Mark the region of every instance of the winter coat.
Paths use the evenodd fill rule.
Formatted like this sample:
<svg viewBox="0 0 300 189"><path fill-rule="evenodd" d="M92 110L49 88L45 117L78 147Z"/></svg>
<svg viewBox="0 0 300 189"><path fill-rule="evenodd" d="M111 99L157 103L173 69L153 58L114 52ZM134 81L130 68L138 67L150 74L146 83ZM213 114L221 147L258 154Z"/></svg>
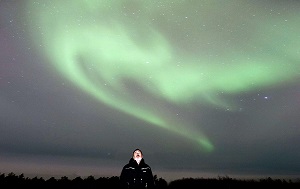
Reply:
<svg viewBox="0 0 300 189"><path fill-rule="evenodd" d="M131 158L128 164L125 165L122 170L120 177L121 188L128 189L140 189L153 188L154 186L154 181L152 171L150 167L150 166L145 163L144 159L141 160L139 165L133 158Z"/></svg>

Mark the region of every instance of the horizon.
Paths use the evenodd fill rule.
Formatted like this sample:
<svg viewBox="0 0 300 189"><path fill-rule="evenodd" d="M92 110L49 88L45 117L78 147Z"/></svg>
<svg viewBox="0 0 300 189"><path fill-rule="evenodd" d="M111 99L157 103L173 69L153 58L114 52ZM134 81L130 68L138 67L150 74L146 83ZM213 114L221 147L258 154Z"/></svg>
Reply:
<svg viewBox="0 0 300 189"><path fill-rule="evenodd" d="M113 0L63 0L1 0L0 5L0 164L2 170L43 174L118 174L131 157L134 149L142 149L146 162L159 177L165 177L169 180L184 176L257 176L264 175L300 177L300 61L300 1L288 0L284 1L196 0L187 1L177 0Z"/></svg>
<svg viewBox="0 0 300 189"><path fill-rule="evenodd" d="M25 163L22 161L12 161L8 158L4 161L0 163L1 169L0 174L6 174L13 173L17 175L24 174L25 177L32 178L36 177L40 178L41 177L46 180L52 177L56 179L66 176L71 180L77 177L86 178L89 176L92 176L96 178L105 177L109 177L120 176L121 170L124 162L119 162L113 166L109 165L103 166L103 164L96 163L83 166L75 163L71 164L60 161L62 160L56 161L53 158L51 161L47 160L40 160L43 158L39 158L39 160L34 160L27 157ZM154 170L152 167L153 176L155 175L159 178L166 180L169 184L172 181L179 180L185 178L208 178L206 179L223 178L228 177L234 179L256 180L268 178L284 180L299 180L300 176L296 174L294 175L278 175L263 173L259 174L255 173L251 174L247 173L240 173L222 172L214 171L216 172L202 171L192 171L189 169L183 170L185 169L173 171L166 169L161 169L158 167L154 167ZM66 158L65 161L70 163L70 159ZM91 160L86 162L92 162ZM47 163L44 162L51 162Z"/></svg>

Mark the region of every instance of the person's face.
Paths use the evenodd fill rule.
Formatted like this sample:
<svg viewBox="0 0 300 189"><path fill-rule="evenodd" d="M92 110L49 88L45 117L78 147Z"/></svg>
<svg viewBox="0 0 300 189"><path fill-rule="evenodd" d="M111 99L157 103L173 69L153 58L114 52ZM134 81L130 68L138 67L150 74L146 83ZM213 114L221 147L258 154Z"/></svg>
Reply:
<svg viewBox="0 0 300 189"><path fill-rule="evenodd" d="M141 159L143 157L141 151L137 150L136 150L133 155L133 158L136 159Z"/></svg>

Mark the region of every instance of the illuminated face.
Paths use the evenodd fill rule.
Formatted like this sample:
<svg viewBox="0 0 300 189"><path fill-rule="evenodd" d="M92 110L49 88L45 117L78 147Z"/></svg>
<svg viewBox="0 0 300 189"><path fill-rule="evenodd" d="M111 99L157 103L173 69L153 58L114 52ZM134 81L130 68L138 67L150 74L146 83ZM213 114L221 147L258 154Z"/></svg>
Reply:
<svg viewBox="0 0 300 189"><path fill-rule="evenodd" d="M142 152L138 150L134 151L133 156L133 158L139 165L143 157Z"/></svg>
<svg viewBox="0 0 300 189"><path fill-rule="evenodd" d="M143 157L142 153L140 152L142 151L136 150L133 154L133 159L136 160L141 160Z"/></svg>

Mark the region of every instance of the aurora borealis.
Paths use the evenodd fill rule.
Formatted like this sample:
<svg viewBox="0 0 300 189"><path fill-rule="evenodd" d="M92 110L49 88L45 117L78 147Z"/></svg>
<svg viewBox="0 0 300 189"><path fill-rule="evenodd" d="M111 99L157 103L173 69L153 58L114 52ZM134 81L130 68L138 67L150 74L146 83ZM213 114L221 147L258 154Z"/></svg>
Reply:
<svg viewBox="0 0 300 189"><path fill-rule="evenodd" d="M298 140L300 119L296 115L299 110L300 48L300 4L296 1L213 1L194 1L86 0L18 1L0 1L1 21L0 35L1 49L1 92L0 101L2 116L2 154L16 153L55 156L100 159L122 165L130 151L138 145L147 154L157 170L176 170L212 172L216 174L254 174L296 175L300 173L299 154ZM9 141L20 136L18 141Z"/></svg>

